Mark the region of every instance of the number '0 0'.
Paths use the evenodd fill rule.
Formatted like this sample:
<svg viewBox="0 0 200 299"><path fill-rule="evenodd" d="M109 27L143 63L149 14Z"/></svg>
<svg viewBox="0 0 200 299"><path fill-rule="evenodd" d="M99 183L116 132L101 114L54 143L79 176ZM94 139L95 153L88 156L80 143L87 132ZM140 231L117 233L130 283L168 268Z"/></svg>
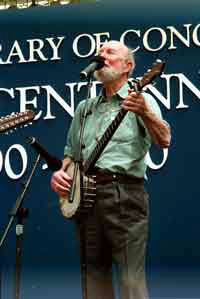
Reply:
<svg viewBox="0 0 200 299"><path fill-rule="evenodd" d="M4 163L5 167L5 171L9 178L13 179L15 180L21 178L24 173L27 167L27 154L24 148L24 147L19 144L13 144L8 150L5 155L5 158L3 158L3 155L1 151L0 152L0 172L2 171L3 165ZM15 151L17 150L18 151L22 161L22 168L20 171L20 173L15 173L11 165L11 159L13 159L15 155Z"/></svg>

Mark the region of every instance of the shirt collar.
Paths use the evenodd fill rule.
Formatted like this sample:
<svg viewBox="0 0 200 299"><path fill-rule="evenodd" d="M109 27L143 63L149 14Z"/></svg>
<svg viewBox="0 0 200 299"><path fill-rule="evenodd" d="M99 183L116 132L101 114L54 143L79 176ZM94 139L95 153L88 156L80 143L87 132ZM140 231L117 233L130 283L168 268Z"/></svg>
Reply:
<svg viewBox="0 0 200 299"><path fill-rule="evenodd" d="M119 97L119 100L123 100L128 94L128 89L129 91L130 87L128 83L125 83L116 93L114 96L118 95L117 96L118 99ZM98 102L98 104L104 101L105 101L104 90L103 88L100 92Z"/></svg>
<svg viewBox="0 0 200 299"><path fill-rule="evenodd" d="M125 99L123 98L127 97L128 93L128 91L130 88L128 83L126 83L118 90L117 94L118 94L120 98Z"/></svg>

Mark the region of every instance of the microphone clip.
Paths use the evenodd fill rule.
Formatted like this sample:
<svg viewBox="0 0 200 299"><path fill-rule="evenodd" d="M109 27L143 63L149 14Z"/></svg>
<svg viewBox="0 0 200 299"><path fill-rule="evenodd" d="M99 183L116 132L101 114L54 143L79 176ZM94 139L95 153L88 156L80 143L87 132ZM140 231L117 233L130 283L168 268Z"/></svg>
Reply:
<svg viewBox="0 0 200 299"><path fill-rule="evenodd" d="M105 64L105 58L104 58L100 56L95 56L97 57L93 57L89 65L84 69L80 72L80 78L83 79L88 79L92 76L95 71L101 69Z"/></svg>

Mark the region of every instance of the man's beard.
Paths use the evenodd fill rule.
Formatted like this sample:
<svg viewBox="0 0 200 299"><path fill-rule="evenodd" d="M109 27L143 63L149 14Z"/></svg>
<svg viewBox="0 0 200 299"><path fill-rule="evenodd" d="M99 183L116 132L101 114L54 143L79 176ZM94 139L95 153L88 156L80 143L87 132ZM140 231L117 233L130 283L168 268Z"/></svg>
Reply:
<svg viewBox="0 0 200 299"><path fill-rule="evenodd" d="M94 76L97 80L103 83L112 82L110 81L116 80L120 78L121 74L120 72L117 72L112 69L112 67L108 66L104 66L103 68L98 71L95 71Z"/></svg>

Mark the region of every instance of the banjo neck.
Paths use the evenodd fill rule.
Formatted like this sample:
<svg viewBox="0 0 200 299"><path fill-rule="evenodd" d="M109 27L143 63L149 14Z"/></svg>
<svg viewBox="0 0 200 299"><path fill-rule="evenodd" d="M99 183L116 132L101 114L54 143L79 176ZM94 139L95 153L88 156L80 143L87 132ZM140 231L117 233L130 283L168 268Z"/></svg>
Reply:
<svg viewBox="0 0 200 299"><path fill-rule="evenodd" d="M85 174L89 174L96 162L99 158L101 154L105 148L109 141L112 137L120 124L124 118L127 112L127 111L122 108L121 108L114 120L111 123L102 136L98 142L96 146L90 155L88 159L88 160L85 161L84 166L84 172Z"/></svg>

